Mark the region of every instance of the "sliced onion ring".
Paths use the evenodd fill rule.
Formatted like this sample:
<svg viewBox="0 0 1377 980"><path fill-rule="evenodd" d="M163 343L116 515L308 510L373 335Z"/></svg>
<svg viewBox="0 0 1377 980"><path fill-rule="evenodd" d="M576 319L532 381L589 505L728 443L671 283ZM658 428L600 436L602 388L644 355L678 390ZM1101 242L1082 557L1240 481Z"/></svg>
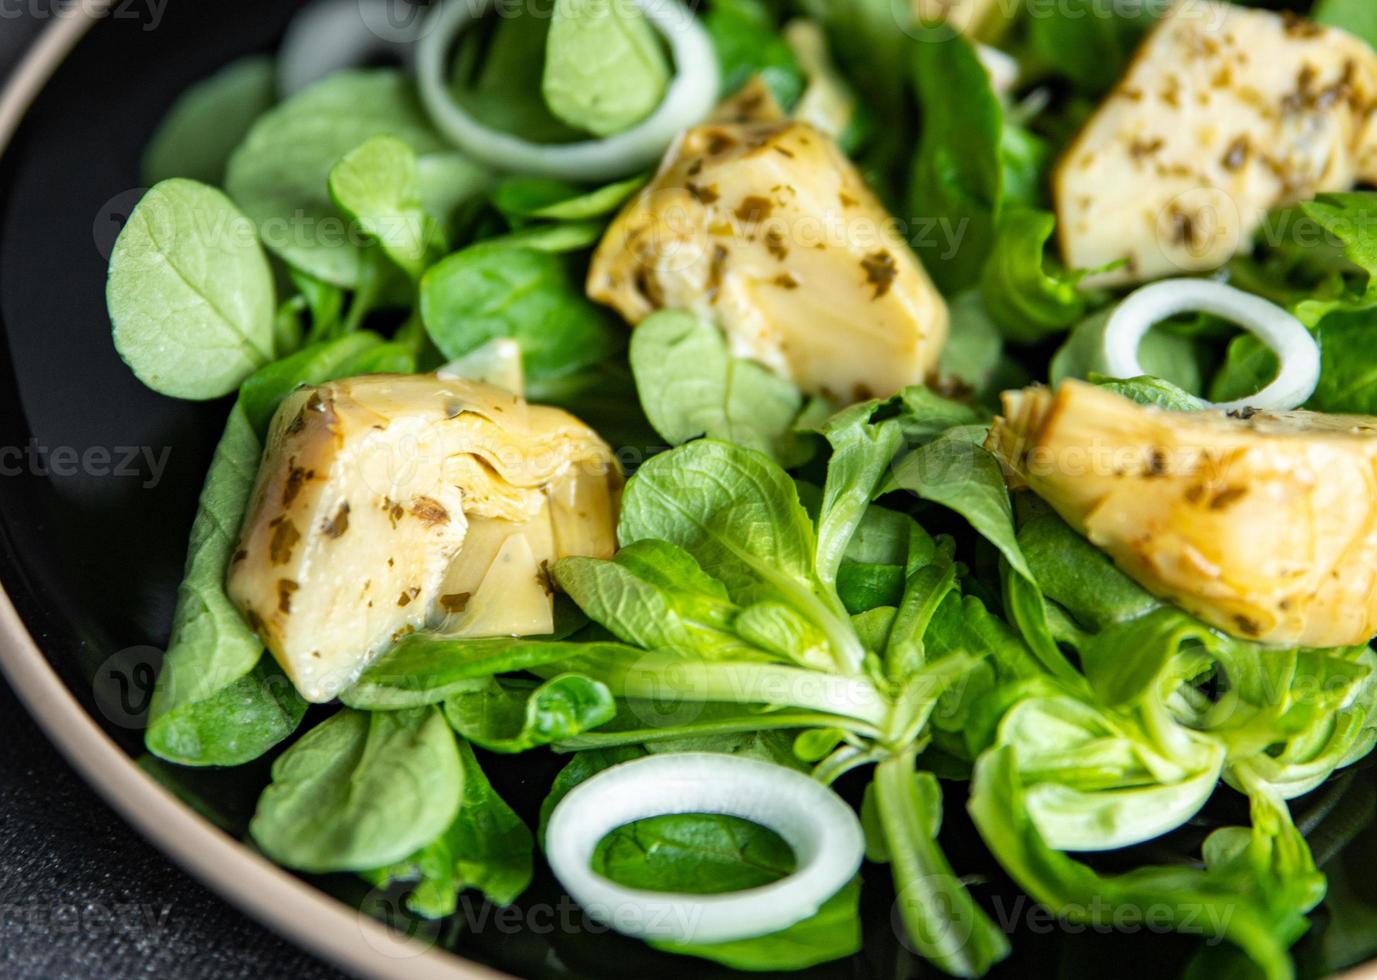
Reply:
<svg viewBox="0 0 1377 980"><path fill-rule="evenodd" d="M1289 411L1305 403L1314 392L1320 377L1320 351L1313 337L1301 322L1281 307L1259 297L1213 280L1183 278L1159 282L1137 290L1123 301L1111 316L1103 337L1104 361L1109 375L1122 379L1146 375L1138 359L1138 347L1154 324L1181 313L1199 311L1222 317L1252 333L1277 355L1281 365L1276 378L1259 392L1241 399L1215 405L1222 410L1260 409L1271 411Z"/></svg>
<svg viewBox="0 0 1377 980"><path fill-rule="evenodd" d="M646 17L670 44L676 72L659 107L645 120L628 130L604 139L561 144L537 144L486 126L467 114L450 95L447 77L449 58L456 37L473 21L488 11L494 0L445 0L426 22L417 53L417 69L422 99L436 127L460 149L494 169L579 181L593 181L625 176L653 165L680 131L707 117L716 104L721 75L710 38L695 16L677 0L635 0Z"/></svg>
<svg viewBox="0 0 1377 980"><path fill-rule="evenodd" d="M278 90L285 99L333 73L353 68L367 67L378 58L386 56L409 67L422 19L422 12L407 0L317 0L295 16L288 26L277 61Z"/></svg>
<svg viewBox="0 0 1377 980"><path fill-rule="evenodd" d="M854 811L830 789L802 773L762 761L716 753L673 753L651 756L614 766L578 785L555 807L546 831L546 854L555 876L589 916L618 931L638 938L685 943L720 943L775 933L813 915L857 873L864 853L864 835ZM654 892L623 887L593 872L590 863L598 843L612 830L646 817L692 813L726 814L749 820L776 831L793 849L797 864L795 873L770 885L727 894L693 895Z"/></svg>

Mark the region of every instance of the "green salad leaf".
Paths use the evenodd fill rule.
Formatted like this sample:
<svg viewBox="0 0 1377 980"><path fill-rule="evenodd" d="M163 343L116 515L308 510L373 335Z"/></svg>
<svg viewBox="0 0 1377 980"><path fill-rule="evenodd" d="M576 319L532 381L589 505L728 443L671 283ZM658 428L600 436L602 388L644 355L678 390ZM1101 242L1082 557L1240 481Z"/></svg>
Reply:
<svg viewBox="0 0 1377 980"><path fill-rule="evenodd" d="M1085 314L1086 302L1078 287L1079 276L1047 269L1046 244L1054 232L1056 219L1051 213L1024 208L1010 208L1000 217L992 252L981 277L981 293L986 310L1012 341L1030 343L1063 331L1080 321Z"/></svg>
<svg viewBox="0 0 1377 980"><path fill-rule="evenodd" d="M269 425L281 401L300 385L318 383L337 377L348 377L362 372L356 369L386 344L378 335L367 332L359 332L308 346L292 355L270 363L246 380L240 390L240 403L253 431L261 441L266 439Z"/></svg>
<svg viewBox="0 0 1377 980"><path fill-rule="evenodd" d="M144 183L150 186L167 179L180 177L217 185L223 183L227 163L234 150L247 134L253 123L277 101L273 60L263 56L251 56L234 61L182 93L165 116L144 151L142 169Z"/></svg>
<svg viewBox="0 0 1377 980"><path fill-rule="evenodd" d="M689 312L669 310L654 313L633 330L628 355L643 409L658 433L674 446L702 436L728 441L795 463L801 448L792 428L803 406L803 397L792 383L753 361L731 356L721 329Z"/></svg>
<svg viewBox="0 0 1377 980"><path fill-rule="evenodd" d="M906 77L910 67L912 22L907 9L885 0L801 0L800 7L814 20L822 25L847 77L853 79L868 101L879 107L885 115L887 124L899 124L905 97L904 86L895 82Z"/></svg>
<svg viewBox="0 0 1377 980"><path fill-rule="evenodd" d="M349 71L333 75L289 99L260 118L229 161L225 185L232 198L256 225L266 247L293 267L334 285L354 289L362 279L363 251L330 198L328 183L331 170L345 154L376 136L387 134L405 143L419 155L449 150L431 127L410 80L396 70Z"/></svg>
<svg viewBox="0 0 1377 980"><path fill-rule="evenodd" d="M489 171L463 154L451 151L426 153L417 156L417 181L422 204L425 211L438 225L442 233L452 241L457 241L465 213L481 202L482 197L492 185L494 178Z"/></svg>
<svg viewBox="0 0 1377 980"><path fill-rule="evenodd" d="M507 247L489 242L455 253L432 267L420 282L420 313L429 337L448 359L461 357L495 338L510 338L519 342L528 379L540 380L564 376L596 365L617 349L620 337L608 317L579 291L560 256L526 246Z"/></svg>
<svg viewBox="0 0 1377 980"><path fill-rule="evenodd" d="M256 758L294 732L307 707L284 676L261 662L263 645L224 592L224 579L256 474L261 446L242 405L236 405L229 417L206 480L191 533L186 570L179 588L168 650L152 698L145 741L150 752L163 759L185 765L237 765Z"/></svg>
<svg viewBox="0 0 1377 980"><path fill-rule="evenodd" d="M1004 204L1021 209L1043 209L1050 205L1047 187L1050 168L1057 157L1052 143L1016 121L1014 112L1007 112L1000 142L1000 152L1003 169L1004 189Z"/></svg>
<svg viewBox="0 0 1377 980"><path fill-rule="evenodd" d="M526 176L512 176L504 179L494 188L491 194L493 205L516 225L529 220L580 221L602 217L616 210L645 185L647 177L637 176L589 190L557 179Z"/></svg>
<svg viewBox="0 0 1377 980"><path fill-rule="evenodd" d="M1321 229L1327 239L1326 244L1336 244L1343 259L1348 262L1351 275L1339 274L1340 292L1322 291L1318 295L1302 297L1294 305L1294 312L1306 325L1313 328L1330 312L1368 310L1377 305L1377 238L1370 233L1377 219L1377 195L1367 191L1342 194L1324 194L1299 206L1301 213Z"/></svg>
<svg viewBox="0 0 1377 980"><path fill-rule="evenodd" d="M554 5L553 0L535 0L504 12L504 16L489 19L490 30L465 31L457 42L450 78L450 94L465 111L486 126L538 143L560 143L586 138L583 133L554 116L541 94L542 72L534 69L545 64L547 44Z"/></svg>
<svg viewBox="0 0 1377 980"><path fill-rule="evenodd" d="M1277 980L1293 976L1287 948L1305 927L1304 919L1285 905L1273 906L1252 881L1248 846L1210 862L1211 846L1206 842L1207 867L1143 867L1114 876L1100 875L1088 866L1048 847L1027 815L1026 797L1010 747L989 753L977 767L969 808L984 838L1003 865L1032 897L1072 923L1093 924L1109 920L1125 925L1140 921L1152 910L1157 922L1205 937L1226 939L1244 949L1265 976Z"/></svg>
<svg viewBox="0 0 1377 980"><path fill-rule="evenodd" d="M864 403L835 415L821 430L833 449L817 523L816 559L818 576L826 583L834 584L840 566L858 529L870 512L870 506L903 440L903 429L897 418L874 422L879 406L875 403Z"/></svg>
<svg viewBox="0 0 1377 980"><path fill-rule="evenodd" d="M420 631L403 637L365 670L356 683L342 693L340 700L354 708L386 710L440 703L455 693L484 690L492 677L504 673L526 671L562 661L576 654L599 648L597 643L565 641L587 621L561 601L555 604L555 633L548 637L502 637L460 638Z"/></svg>
<svg viewBox="0 0 1377 980"><path fill-rule="evenodd" d="M1261 390L1275 378L1278 368L1278 362L1274 353L1248 334L1235 337L1227 347L1224 362L1209 384L1208 397L1211 401L1220 402L1240 399Z"/></svg>
<svg viewBox="0 0 1377 980"><path fill-rule="evenodd" d="M925 264L943 293L955 294L976 284L994 244L1004 188L1002 150L1003 110L986 71L971 44L959 35L941 32L941 28L917 28L920 34L937 33L913 46L913 77L923 113L921 137L911 176L907 213L926 220L941 219L964 233L959 247L949 257L927 255Z"/></svg>
<svg viewBox="0 0 1377 980"><path fill-rule="evenodd" d="M827 637L837 661L853 671L862 658L858 643L845 624L845 608L817 577L814 554L816 543L813 524L799 502L796 488L785 472L762 454L712 440L701 440L657 456L640 469L625 491L618 535L625 546L647 538L669 542L688 551L708 574L722 581L735 602L746 606L769 600L793 608Z"/></svg>
<svg viewBox="0 0 1377 980"><path fill-rule="evenodd" d="M1321 370L1318 384L1306 407L1318 411L1340 413L1377 414L1377 367L1370 355L1372 317L1370 313L1334 312L1321 321L1317 333L1321 354ZM1275 365L1275 357L1267 357L1270 364ZM1264 355L1258 354L1257 361L1264 360Z"/></svg>
<svg viewBox="0 0 1377 980"><path fill-rule="evenodd" d="M1088 94L1099 95L1118 82L1123 75L1138 44L1162 9L1151 4L1135 3L1113 3L1106 7L1097 5L1091 0L1065 0L1029 19L1029 42L1033 53L1043 65L1068 79Z"/></svg>
<svg viewBox="0 0 1377 980"><path fill-rule="evenodd" d="M346 294L341 288L294 269L288 269L288 277L299 294L286 302L296 305L301 312L309 313L310 321L309 339L313 341L326 340L337 335L343 327L344 321ZM288 350L296 350L295 346L281 350L280 355L285 355Z"/></svg>
<svg viewBox="0 0 1377 980"><path fill-rule="evenodd" d="M489 247L495 249L525 249L558 255L580 252L594 245L602 236L603 226L602 222L589 220L533 225L521 228L500 237L487 239L475 247Z"/></svg>
<svg viewBox="0 0 1377 980"><path fill-rule="evenodd" d="M1149 376L1127 379L1114 379L1092 374L1089 379L1101 387L1141 404L1159 407L1167 410L1188 412L1206 410L1211 406L1208 402L1187 392L1168 381Z"/></svg>
<svg viewBox="0 0 1377 980"><path fill-rule="evenodd" d="M987 397L1000 381L998 374L1006 364L1004 357L1004 335L987 309L979 289L969 289L948 300L951 323L950 334L939 361L938 375L944 380L966 389L978 400Z"/></svg>
<svg viewBox="0 0 1377 980"><path fill-rule="evenodd" d="M545 102L555 115L569 125L605 137L627 129L649 116L662 100L671 75L671 67L655 30L638 7L615 0L555 0L546 46L542 87Z"/></svg>
<svg viewBox="0 0 1377 980"><path fill-rule="evenodd" d="M1043 501L1029 494L1021 494L1018 499L1019 522L1017 540L1035 580L1045 595L1063 607L1088 630L1099 631L1113 624L1135 619L1161 607L1161 603L1116 567L1108 556L1075 531Z"/></svg>
<svg viewBox="0 0 1377 980"><path fill-rule="evenodd" d="M757 74L782 108L791 109L802 94L805 83L804 75L792 49L780 34L770 9L762 0L715 0L702 20L713 43L722 74L722 90L725 96L735 92Z"/></svg>
<svg viewBox="0 0 1377 980"><path fill-rule="evenodd" d="M885 489L911 491L924 499L947 507L964 516L980 534L998 548L1014 570L1026 578L1033 578L1017 541L1012 510L1000 465L993 455L978 444L984 437L983 427L963 427L952 430L904 457L896 464Z"/></svg>
<svg viewBox="0 0 1377 980"><path fill-rule="evenodd" d="M1166 381L1192 395L1202 394L1205 386L1199 351L1193 339L1158 326L1148 332L1138 350L1139 362L1148 375ZM1050 367L1050 382L1057 386L1067 378L1087 379L1107 371L1103 350L1104 335L1114 308L1109 308L1091 315L1073 328L1069 336L1053 357Z"/></svg>
<svg viewBox="0 0 1377 980"><path fill-rule="evenodd" d="M945 397L924 386L915 385L905 389L899 394L900 408L899 420L908 445L924 445L943 435L960 427L988 424L990 417L989 413L970 404Z"/></svg>
<svg viewBox="0 0 1377 980"><path fill-rule="evenodd" d="M728 592L741 602L799 597L807 603L813 595L815 531L787 474L764 455L714 440L700 440L654 458L638 471L625 492L618 533L624 547L645 539L658 539L680 547L695 558L704 571L725 583Z"/></svg>
<svg viewBox="0 0 1377 980"><path fill-rule="evenodd" d="M560 587L593 619L625 642L649 649L668 649L699 652L705 656L748 655L755 651L734 632L742 609L732 602L723 583L707 575L688 552L663 540L645 539L623 547L611 561L573 556L561 560L553 569Z"/></svg>
<svg viewBox="0 0 1377 980"><path fill-rule="evenodd" d="M1362 0L1318 0L1310 16L1317 22L1330 26L1341 28L1367 41L1371 45L1377 48L1377 11Z"/></svg>
<svg viewBox="0 0 1377 980"><path fill-rule="evenodd" d="M445 701L444 712L452 726L468 740L491 751L513 753L574 737L611 719L615 712L611 694L602 682L574 673L562 673L539 685L493 680L480 689L453 694Z"/></svg>
<svg viewBox="0 0 1377 980"><path fill-rule="evenodd" d="M407 144L392 136L381 135L373 137L344 155L330 170L328 181L331 198L343 214L357 223L412 280L419 279L434 258L444 250L443 233L426 211L422 200L417 155Z"/></svg>
<svg viewBox="0 0 1377 980"><path fill-rule="evenodd" d="M897 895L897 908L910 938L923 956L953 976L968 977L981 975L1010 952L1007 938L973 900L934 841L941 822L941 791L932 775L914 772L914 757L910 750L885 761L877 767L873 789L876 813L884 835L886 856L893 873Z"/></svg>
<svg viewBox="0 0 1377 980"><path fill-rule="evenodd" d="M424 708L401 711L368 713L343 709L310 731L272 764L272 783L264 791L249 830L255 842L273 861L307 872L364 871L400 862L435 839L454 821L463 800L464 769L453 733L438 708Z"/></svg>
<svg viewBox="0 0 1377 980"><path fill-rule="evenodd" d="M111 254L106 296L116 349L141 381L156 391L176 398L215 399L235 389L249 374L272 359L275 300L272 274L251 224L220 191L198 182L177 178L158 184L136 205Z"/></svg>
<svg viewBox="0 0 1377 980"><path fill-rule="evenodd" d="M617 829L601 841L593 854L592 867L597 873L629 888L691 894L720 894L763 886L785 878L795 870L794 854L788 844L774 832L744 819L720 814L682 815L674 814L640 820Z"/></svg>
<svg viewBox="0 0 1377 980"><path fill-rule="evenodd" d="M415 882L406 899L408 909L425 918L441 919L456 912L458 894L470 888L480 891L488 900L500 906L509 906L528 888L533 876L533 838L527 826L492 788L471 747L460 739L458 752L463 774L463 789L459 812L445 832L402 862L366 873L366 877L380 888L396 882Z"/></svg>

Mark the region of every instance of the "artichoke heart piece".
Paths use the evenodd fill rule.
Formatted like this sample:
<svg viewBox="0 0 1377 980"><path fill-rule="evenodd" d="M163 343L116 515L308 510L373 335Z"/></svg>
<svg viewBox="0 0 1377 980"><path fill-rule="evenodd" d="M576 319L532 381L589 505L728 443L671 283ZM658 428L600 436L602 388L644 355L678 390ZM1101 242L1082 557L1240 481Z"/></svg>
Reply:
<svg viewBox="0 0 1377 980"><path fill-rule="evenodd" d="M1004 394L1004 416L996 420L987 444L1002 460L1011 486L1030 488L1141 585L1229 634L1270 644L1324 647L1365 644L1377 631L1377 418L1304 412L1255 413L1245 418L1216 411L1174 412L1141 405L1092 385L1067 380L1056 392L1038 387Z"/></svg>
<svg viewBox="0 0 1377 980"><path fill-rule="evenodd" d="M1128 72L1062 158L1053 181L1061 245L1067 266L1091 270L1122 262L1122 267L1087 281L1096 284L1133 283L1184 272L1213 270L1247 247L1269 209L1377 179L1377 54L1356 36L1286 15L1201 0L1177 4L1147 37Z"/></svg>
<svg viewBox="0 0 1377 980"><path fill-rule="evenodd" d="M736 356L752 359L793 380L802 390L842 404L888 394L923 380L936 364L948 332L946 305L887 213L835 142L803 122L710 123L688 131L671 149L657 177L622 212L602 239L590 269L587 292L594 299L613 306L633 325L663 307L690 310L724 328Z"/></svg>
<svg viewBox="0 0 1377 980"><path fill-rule="evenodd" d="M460 635L538 635L551 632L553 623L547 564L567 555L611 556L615 549L615 525L622 475L610 450L590 428L561 410L528 404L509 392L483 383L431 375L371 375L300 389L284 401L273 422L255 489L228 575L229 595L307 700L327 702L351 683L373 657L405 633L429 627Z"/></svg>

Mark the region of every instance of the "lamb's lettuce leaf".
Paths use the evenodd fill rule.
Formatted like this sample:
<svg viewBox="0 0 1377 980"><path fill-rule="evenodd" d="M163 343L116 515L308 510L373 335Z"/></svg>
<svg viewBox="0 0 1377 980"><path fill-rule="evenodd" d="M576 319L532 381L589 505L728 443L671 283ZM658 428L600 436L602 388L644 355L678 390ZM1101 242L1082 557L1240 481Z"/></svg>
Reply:
<svg viewBox="0 0 1377 980"><path fill-rule="evenodd" d="M1110 922L1125 925L1143 921L1151 909L1157 923L1211 938L1226 939L1245 951L1268 980L1282 980L1293 975L1287 948L1306 928L1304 914L1315 901L1312 878L1300 858L1282 858L1260 874L1255 861L1280 842L1293 854L1297 839L1269 822L1251 834L1218 832L1206 842L1204 870L1186 866L1142 867L1117 875L1103 875L1048 846L1029 814L1026 795L1012 747L989 752L977 765L969 809L982 835L1004 868L1035 899L1069 921L1080 925ZM1289 880L1297 870L1307 882L1298 901L1290 894Z"/></svg>
<svg viewBox="0 0 1377 980"><path fill-rule="evenodd" d="M555 0L546 43L541 95L554 115L570 126L605 138L627 129L649 116L660 103L671 76L671 68L655 29L639 7L610 0Z"/></svg>
<svg viewBox="0 0 1377 980"><path fill-rule="evenodd" d="M491 680L481 688L452 694L445 702L444 714L454 728L470 742L495 752L514 753L570 738L601 725L613 717L616 711L610 691L602 682L574 673L561 673L538 685L528 682Z"/></svg>
<svg viewBox="0 0 1377 980"><path fill-rule="evenodd" d="M950 431L900 460L895 466L886 486L886 490L907 490L926 500L948 507L965 517L981 535L997 547L1016 572L1028 578L1032 576L1017 541L1012 509L999 461L979 444L985 435L982 427L961 427Z"/></svg>
<svg viewBox="0 0 1377 980"><path fill-rule="evenodd" d="M274 860L286 866L307 872L366 871L401 861L439 836L453 822L462 802L464 771L453 733L439 709L429 707L402 711L367 713L344 708L306 734L272 764L272 783L264 790L250 828L255 843Z"/></svg>
<svg viewBox="0 0 1377 980"><path fill-rule="evenodd" d="M1106 91L1122 77L1138 44L1162 9L1158 5L1132 2L1097 5L1091 0L1066 0L1029 18L1029 47L1039 63L1069 80L1088 95L1098 95Z"/></svg>
<svg viewBox="0 0 1377 980"><path fill-rule="evenodd" d="M1318 0L1310 16L1319 23L1341 28L1363 39L1373 46L1377 48L1377 10L1362 0Z"/></svg>
<svg viewBox="0 0 1377 980"><path fill-rule="evenodd" d="M1084 318L1087 302L1077 284L1082 276L1052 268L1045 248L1055 229L1056 217L1048 212L1019 207L1006 209L999 221L992 252L983 270L980 287L985 308L1011 341L1031 343L1066 330Z"/></svg>
<svg viewBox="0 0 1377 980"><path fill-rule="evenodd" d="M781 35L769 5L761 0L719 0L711 5L704 18L704 25L712 41L722 73L722 93L728 96L741 88L752 76L759 75L778 103L787 110L796 103L804 88L804 75L793 52Z"/></svg>
<svg viewBox="0 0 1377 980"><path fill-rule="evenodd" d="M643 410L660 435L674 446L703 435L764 452L791 466L807 459L807 447L792 430L803 405L803 397L793 383L755 362L732 356L720 328L686 311L666 310L652 315L637 326L630 341L629 358Z"/></svg>
<svg viewBox="0 0 1377 980"><path fill-rule="evenodd" d="M145 744L155 756L185 765L237 765L258 757L296 730L306 705L283 675L267 664L260 666L264 646L225 593L224 580L257 471L261 444L241 402L231 412L202 492L189 546L187 567L179 590L169 646L151 701Z"/></svg>
<svg viewBox="0 0 1377 980"><path fill-rule="evenodd" d="M606 315L589 301L576 286L569 267L560 255L533 247L528 239L518 243L487 241L452 254L429 269L420 284L420 312L428 336L448 359L460 358L496 338L511 338L520 344L528 380L541 381L565 377L599 364L620 344L620 336Z"/></svg>
<svg viewBox="0 0 1377 980"><path fill-rule="evenodd" d="M458 749L463 772L463 790L458 814L444 833L401 862L368 872L364 876L378 887L387 887L395 882L415 882L406 897L407 908L421 917L439 919L455 913L458 895L467 888L477 889L490 901L500 906L510 905L529 885L533 875L533 838L531 832L513 810L495 793L471 747L460 739Z"/></svg>
<svg viewBox="0 0 1377 980"><path fill-rule="evenodd" d="M1004 191L1002 147L1003 109L987 72L969 40L940 28L916 28L923 36L912 48L914 81L923 112L921 138L910 181L908 214L927 220L945 220L949 227L964 229L960 245L950 257L929 257L925 264L944 293L956 293L977 283L986 258L992 250Z"/></svg>

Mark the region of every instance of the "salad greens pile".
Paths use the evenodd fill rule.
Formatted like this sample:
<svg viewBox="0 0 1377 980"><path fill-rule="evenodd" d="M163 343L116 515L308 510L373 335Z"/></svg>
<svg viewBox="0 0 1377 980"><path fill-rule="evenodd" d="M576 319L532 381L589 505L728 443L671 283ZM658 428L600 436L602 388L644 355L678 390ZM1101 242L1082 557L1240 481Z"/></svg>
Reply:
<svg viewBox="0 0 1377 980"><path fill-rule="evenodd" d="M167 396L203 400L236 394L203 490L145 741L155 767L235 767L270 759L247 835L272 860L307 874L347 872L404 897L408 916L445 919L469 888L502 907L542 884L536 845L558 800L601 769L654 752L711 751L754 756L833 784L859 807L871 866L812 917L778 934L708 946L657 944L662 952L748 971L802 970L855 955L859 973L878 973L867 927L890 901L897 942L949 975L983 976L1018 945L989 899L1010 881L1069 925L1187 935L1162 971L1281 980L1301 968L1323 973L1377 954L1372 910L1332 858L1372 818L1372 798L1354 809L1350 767L1377 745L1377 657L1369 647L1276 649L1223 634L1144 590L1033 495L1009 493L1000 464L983 445L999 390L1036 380L1101 379L1100 343L1115 296L1057 263L1047 181L1058 155L1131 58L1161 5L1061 3L1032 14L1007 3L989 37L1021 70L1014 92L999 91L976 43L944 26L905 22L889 0L714 0L698 13L720 60L724 96L758 78L787 113L826 83L855 111L839 141L894 213L912 215L912 245L951 307L951 335L934 382L850 407L829 404L736 352L716 324L689 310L661 310L630 331L582 289L592 249L647 174L601 185L492 171L448 145L400 68L344 69L279 102L270 61L257 55L227 67L182 96L152 140L144 163L149 189L111 254L108 295L115 345L141 381ZM551 636L467 638L420 632L400 637L331 708L310 710L225 593L227 571L276 407L296 388L364 374L429 372L497 340L519 344L527 398L568 408L604 436L629 471L613 558L569 557L552 566L557 625ZM475 25L454 51L453 98L476 118L530 140L558 143L615 136L651 114L675 70L651 23L626 4L557 0ZM1298 204L1273 214L1264 241L1225 270L1233 283L1291 309L1320 340L1323 376L1309 408L1377 414L1368 322L1377 308L1377 194L1361 191ZM788 876L794 855L772 831L735 818L687 813L641 821L608 835L594 867L622 884L659 891L708 892L750 888ZM1201 315L1178 318L1149 333L1140 358L1153 377L1109 384L1131 400L1181 411L1255 392L1276 372L1276 360L1257 340ZM1377 22L1366 0L1321 0L1309 14L1377 43ZM514 771L546 797L537 809L499 795ZM827 64L796 42L800 21L822 31Z"/></svg>

